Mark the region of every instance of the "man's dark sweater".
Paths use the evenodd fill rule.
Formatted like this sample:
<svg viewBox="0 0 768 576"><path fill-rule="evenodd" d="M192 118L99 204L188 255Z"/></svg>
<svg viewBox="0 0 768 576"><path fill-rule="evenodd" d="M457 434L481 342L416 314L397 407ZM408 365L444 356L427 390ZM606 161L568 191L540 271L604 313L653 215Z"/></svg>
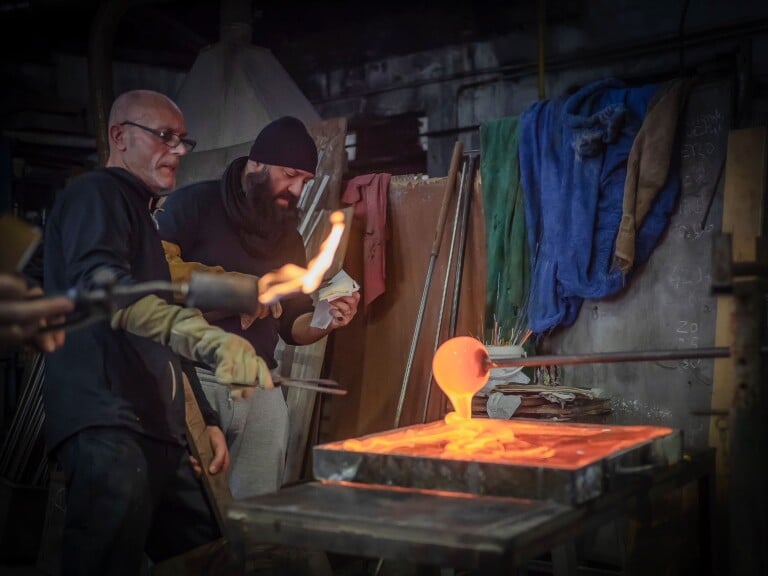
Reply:
<svg viewBox="0 0 768 576"><path fill-rule="evenodd" d="M288 263L306 267L306 258L302 238L296 229L286 233L274 253L264 257L257 257L249 253L243 246L237 230L227 218L222 199L222 188L228 180L239 180L225 178L192 184L174 191L156 213L161 238L180 247L182 260L212 266L222 266L224 270L261 276ZM242 330L239 316L231 316L211 323L227 331L242 336L253 345L258 355L267 361L271 369L275 367L274 352L280 335L287 344L296 345L291 333L294 321L301 315L313 310L312 299L304 294L282 301L283 312L279 320L271 317L256 321L246 330ZM229 170L237 169L240 164L232 163Z"/></svg>
<svg viewBox="0 0 768 576"><path fill-rule="evenodd" d="M46 437L49 448L53 450L65 439L85 428L99 426L124 427L164 441L183 444L185 429L184 396L179 358L172 350L156 342L121 331L113 331L107 319L67 333L64 346L48 356L43 395L46 414ZM154 195L140 180L123 169L109 168L96 170L77 179L58 195L47 224L45 239L45 288L47 293L60 293L72 287L91 289L94 272L105 268L111 270L120 284L171 279L156 226L149 211ZM119 307L127 306L139 297L117 303ZM207 402L200 406L204 412L213 413Z"/></svg>

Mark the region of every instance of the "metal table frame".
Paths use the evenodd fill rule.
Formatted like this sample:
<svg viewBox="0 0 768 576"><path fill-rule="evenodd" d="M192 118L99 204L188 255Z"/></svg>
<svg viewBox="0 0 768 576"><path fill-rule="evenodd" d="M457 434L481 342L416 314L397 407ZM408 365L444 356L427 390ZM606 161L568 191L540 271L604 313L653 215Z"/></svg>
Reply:
<svg viewBox="0 0 768 576"><path fill-rule="evenodd" d="M273 543L317 549L348 555L406 561L414 564L477 570L484 574L515 574L530 561L551 551L555 575L576 574L574 539L584 532L621 517L641 505L646 497L697 482L700 517L698 539L702 556L698 574L712 574L712 519L714 500L714 450L710 449L687 457L680 463L660 469L640 469L611 478L605 494L580 506L569 506L548 501L461 495L395 488L312 482L291 487L272 494L234 503L229 512L230 537L244 556L252 544ZM440 520L461 514L465 520L440 526Z"/></svg>

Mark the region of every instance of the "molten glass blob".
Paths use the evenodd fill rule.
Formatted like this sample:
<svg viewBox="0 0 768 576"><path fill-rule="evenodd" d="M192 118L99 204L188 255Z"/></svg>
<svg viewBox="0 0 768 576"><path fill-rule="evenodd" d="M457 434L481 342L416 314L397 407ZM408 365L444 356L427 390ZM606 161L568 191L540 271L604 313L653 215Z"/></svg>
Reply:
<svg viewBox="0 0 768 576"><path fill-rule="evenodd" d="M488 354L484 345L475 338L467 337L457 337L446 341L437 350L433 360L433 371L436 382L446 395L454 407L458 416L465 419L471 419L471 407L472 397L485 385L489 378L489 371L486 366L486 361Z"/></svg>

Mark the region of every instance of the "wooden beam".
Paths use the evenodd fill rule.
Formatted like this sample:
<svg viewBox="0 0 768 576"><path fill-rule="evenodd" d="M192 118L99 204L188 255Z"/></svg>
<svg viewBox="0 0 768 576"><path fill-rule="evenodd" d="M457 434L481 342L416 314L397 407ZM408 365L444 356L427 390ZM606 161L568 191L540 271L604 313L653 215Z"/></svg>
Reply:
<svg viewBox="0 0 768 576"><path fill-rule="evenodd" d="M725 178L722 232L732 234L732 257L735 262L756 261L756 239L763 234L765 215L766 172L768 164L768 127L759 127L729 131ZM725 415L711 418L709 435L710 445L717 448L717 474L718 500L722 505L727 502L728 480L728 412L734 397L734 373L731 359L716 359L714 366L711 408L713 413ZM722 296L717 299L717 314L715 338L715 346L731 346L731 325L733 310L733 300L731 296Z"/></svg>
<svg viewBox="0 0 768 576"><path fill-rule="evenodd" d="M314 229L307 227L304 234L304 242L308 260L316 255L322 242L331 228L323 210L333 210L339 207L342 177L346 169L346 158L345 143L347 127L346 118L331 118L307 127L317 146L319 154L318 165L314 184L306 193L310 196L302 201L306 210L313 206L315 214L322 214L322 219ZM305 455L316 402L316 393L291 387L287 394L288 415L290 426L283 483L291 483L300 479L304 470ZM295 378L320 378L325 356L327 337L307 346L284 348L281 361L281 372ZM352 212L350 208L346 213L347 228L329 273L338 272L344 260L349 234ZM319 194L323 195L315 202Z"/></svg>
<svg viewBox="0 0 768 576"><path fill-rule="evenodd" d="M223 472L212 476L208 471L214 455L210 443L210 439L205 422L186 375L183 375L186 410L186 419L190 451L200 464L202 468L201 480L222 534L226 534L226 523L227 513L232 501L232 497L228 482L228 476Z"/></svg>

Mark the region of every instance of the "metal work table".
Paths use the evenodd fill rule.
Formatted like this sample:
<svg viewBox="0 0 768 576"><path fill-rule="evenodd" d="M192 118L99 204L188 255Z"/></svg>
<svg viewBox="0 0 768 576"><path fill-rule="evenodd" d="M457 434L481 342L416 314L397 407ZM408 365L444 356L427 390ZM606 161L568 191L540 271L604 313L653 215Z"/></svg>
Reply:
<svg viewBox="0 0 768 576"><path fill-rule="evenodd" d="M709 450L686 458L678 464L658 469L642 469L611 477L605 495L578 506L570 506L543 500L530 500L342 483L311 482L233 504L229 512L230 538L245 551L253 544L274 543L320 549L341 554L406 561L415 564L478 570L483 574L513 574L531 560L551 550L555 574L574 574L577 566L572 540L584 531L601 525L630 511L653 492L669 490L694 482L698 483L700 527L699 531L700 551L711 551L711 515L714 490L714 450ZM709 558L702 558L701 574L712 573Z"/></svg>

